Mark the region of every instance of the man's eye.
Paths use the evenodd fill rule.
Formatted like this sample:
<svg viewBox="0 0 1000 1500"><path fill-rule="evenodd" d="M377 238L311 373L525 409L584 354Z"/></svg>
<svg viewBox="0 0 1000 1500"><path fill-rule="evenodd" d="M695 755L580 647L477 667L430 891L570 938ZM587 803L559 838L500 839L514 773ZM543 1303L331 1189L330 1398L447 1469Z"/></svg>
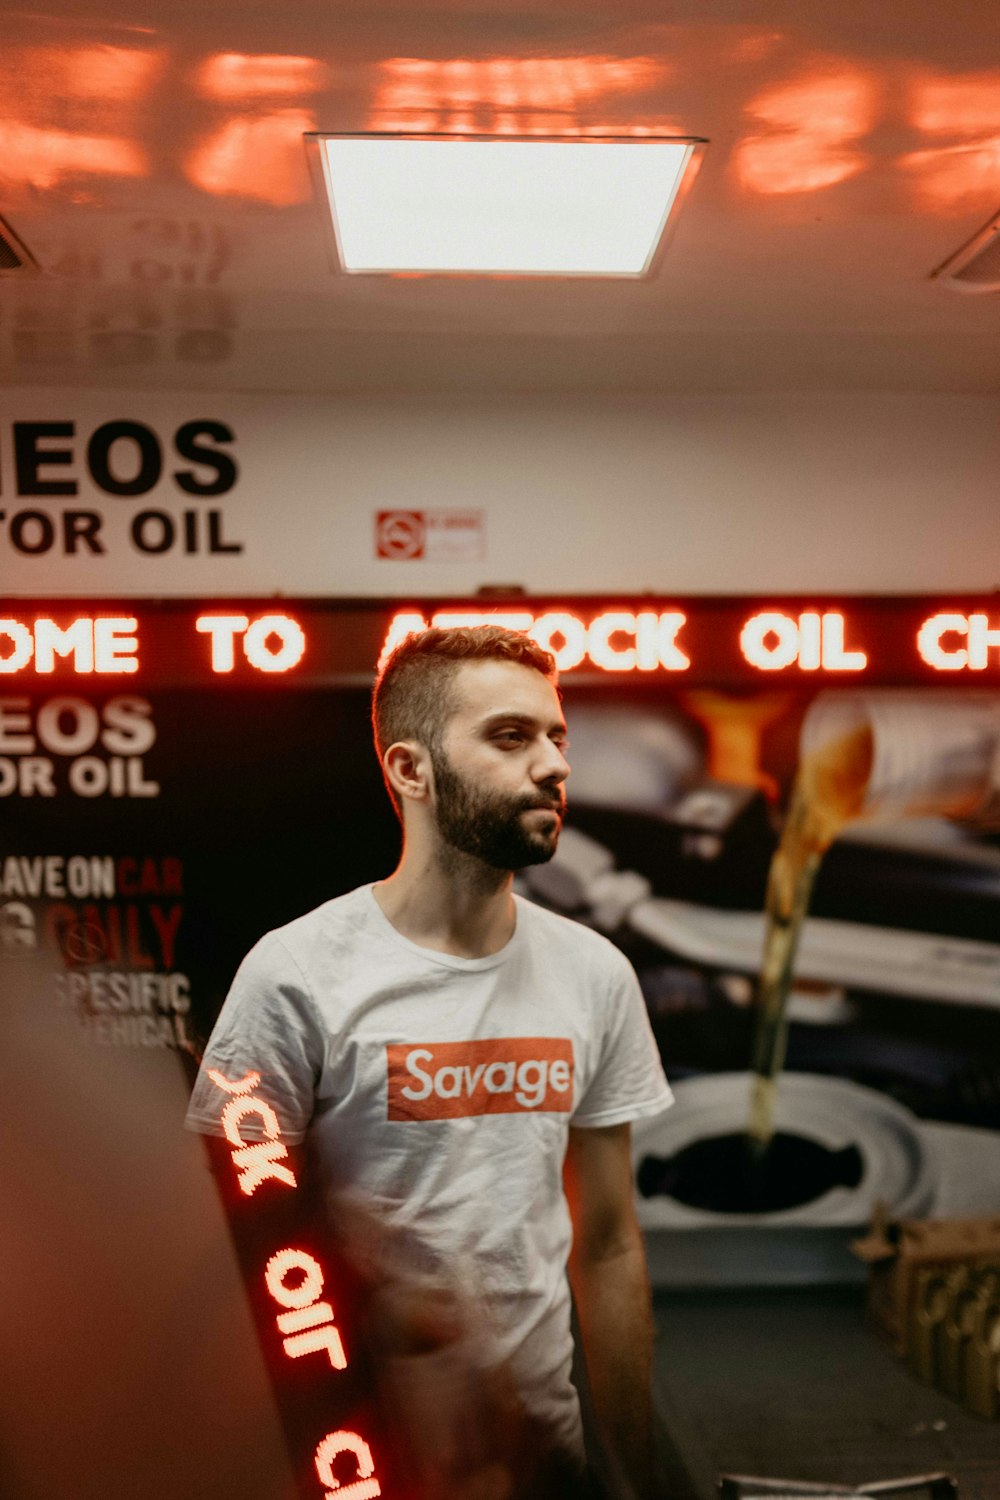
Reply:
<svg viewBox="0 0 1000 1500"><path fill-rule="evenodd" d="M506 745L512 745L521 743L523 739L523 735L520 731L513 729L501 731L494 735L494 740L498 743Z"/></svg>

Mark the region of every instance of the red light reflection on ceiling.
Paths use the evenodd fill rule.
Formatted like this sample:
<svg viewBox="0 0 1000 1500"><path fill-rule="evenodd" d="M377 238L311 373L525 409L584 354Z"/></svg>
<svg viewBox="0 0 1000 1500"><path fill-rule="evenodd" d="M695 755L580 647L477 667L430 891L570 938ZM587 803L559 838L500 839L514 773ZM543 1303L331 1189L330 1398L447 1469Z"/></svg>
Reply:
<svg viewBox="0 0 1000 1500"><path fill-rule="evenodd" d="M916 128L926 135L989 135L1000 131L1000 70L958 77L927 77L916 83L912 90L911 119Z"/></svg>
<svg viewBox="0 0 1000 1500"><path fill-rule="evenodd" d="M922 205L929 210L965 212L974 203L981 203L993 208L1000 182L1000 132L991 141L909 153L901 158L900 166L916 175L915 190Z"/></svg>
<svg viewBox="0 0 1000 1500"><path fill-rule="evenodd" d="M733 61L739 63L753 63L764 59L785 40L784 34L776 29L756 32L748 32L738 37L731 48L730 56Z"/></svg>
<svg viewBox="0 0 1000 1500"><path fill-rule="evenodd" d="M747 105L746 112L764 128L740 141L733 155L733 172L743 191L766 195L791 194L830 187L858 174L869 162L869 156L855 143L873 127L876 110L877 87L873 78L859 69L846 67L835 72L827 71L762 91Z"/></svg>
<svg viewBox="0 0 1000 1500"><path fill-rule="evenodd" d="M28 185L42 189L51 188L65 178L80 174L101 174L135 178L147 175L150 168L146 154L138 144L128 138L83 134L62 130L39 128L19 120L0 120L0 180Z"/></svg>
<svg viewBox="0 0 1000 1500"><path fill-rule="evenodd" d="M165 55L161 52L103 45L66 49L36 49L46 55L51 88L59 76L58 89L68 97L126 103L140 101L148 95L166 61Z"/></svg>
<svg viewBox="0 0 1000 1500"><path fill-rule="evenodd" d="M391 58L384 61L366 129L381 131L522 134L581 133L577 117L580 109L615 95L634 96L662 83L672 70L661 60L646 56L623 58L605 54L559 57L452 59ZM629 134L664 127L660 121L656 126L599 126L599 133Z"/></svg>
<svg viewBox="0 0 1000 1500"><path fill-rule="evenodd" d="M0 75L6 99L5 117L28 119L41 126L65 122L63 103L84 100L121 106L135 104L148 96L167 62L168 54L161 48L90 44L78 46L45 45L8 48L0 57ZM106 119L88 121L91 129L107 127Z"/></svg>
<svg viewBox="0 0 1000 1500"><path fill-rule="evenodd" d="M940 138L942 144L908 153L900 158L900 165L914 176L914 189L925 207L938 210L967 210L979 199L992 208L996 198L1000 176L1000 74L997 70L955 77L927 76L916 81L911 88L910 119L923 135Z"/></svg>
<svg viewBox="0 0 1000 1500"><path fill-rule="evenodd" d="M231 52L215 54L205 59L194 74L196 91L206 97L222 101L240 100L264 96L287 95L300 97L318 92L328 84L329 70L325 64L311 57L273 54L247 54Z"/></svg>
<svg viewBox="0 0 1000 1500"><path fill-rule="evenodd" d="M45 191L66 180L86 175L138 178L149 174L148 154L136 138L137 108L149 94L167 60L165 51L149 48L91 45L71 47L41 46L8 49L0 59L0 178L9 193L13 185Z"/></svg>
<svg viewBox="0 0 1000 1500"><path fill-rule="evenodd" d="M317 130L315 116L307 110L289 108L258 116L240 116L232 118L203 138L185 161L185 173L190 181L205 192L217 196L239 196L281 207L294 205L310 200L312 193L302 142L302 134Z"/></svg>
<svg viewBox="0 0 1000 1500"><path fill-rule="evenodd" d="M412 135L442 133L449 134L487 134L498 137L511 136L521 137L532 136L549 137L563 135L574 138L636 138L684 133L682 125L675 119L660 116L642 123L631 121L626 124L612 122L582 123L569 116L540 112L529 114L495 114L484 127L477 117L466 113L410 115L388 115L376 117L369 127L374 131Z"/></svg>
<svg viewBox="0 0 1000 1500"><path fill-rule="evenodd" d="M559 58L493 58L482 60L460 59L443 60L400 58L386 60L381 67L383 80L374 107L409 108L453 108L486 104L505 109L567 108L617 92L638 92L661 82L668 69L662 61L649 57L580 56Z"/></svg>

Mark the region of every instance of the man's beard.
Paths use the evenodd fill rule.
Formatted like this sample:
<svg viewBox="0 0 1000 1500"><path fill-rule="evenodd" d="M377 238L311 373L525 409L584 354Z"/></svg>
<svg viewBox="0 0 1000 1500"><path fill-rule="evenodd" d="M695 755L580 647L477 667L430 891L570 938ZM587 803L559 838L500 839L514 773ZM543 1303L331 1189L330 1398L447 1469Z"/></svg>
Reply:
<svg viewBox="0 0 1000 1500"><path fill-rule="evenodd" d="M528 828L519 815L530 808L548 808L561 815L565 805L561 786L518 797L484 791L463 778L453 767L443 751L434 751L431 758L435 777L437 826L443 840L453 848L498 870L513 871L529 865L547 862L555 854L561 819L553 819L552 826Z"/></svg>

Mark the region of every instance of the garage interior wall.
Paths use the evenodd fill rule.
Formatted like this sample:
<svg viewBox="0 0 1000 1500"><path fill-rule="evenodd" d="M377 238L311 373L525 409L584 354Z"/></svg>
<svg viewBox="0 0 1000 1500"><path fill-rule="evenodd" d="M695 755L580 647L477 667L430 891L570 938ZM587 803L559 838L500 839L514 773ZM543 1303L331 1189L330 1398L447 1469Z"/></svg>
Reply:
<svg viewBox="0 0 1000 1500"><path fill-rule="evenodd" d="M861 394L657 397L501 396L264 397L198 392L189 395L21 388L7 392L0 452L4 518L0 523L0 583L15 595L254 594L389 596L402 593L459 594L487 585L520 585L530 592L823 593L989 591L1000 585L1000 511L994 499L1000 452L996 397L964 395ZM377 558L374 526L379 511L436 509L479 511L478 544L447 561ZM150 428L163 452L162 476L144 495L108 495L88 475L87 444L95 429L115 420ZM178 465L171 443L179 426L194 421L223 423L239 474L226 495L192 500L170 477ZM42 440L40 450L65 449L63 461L38 470L48 479L75 480L74 498L18 496L12 451L13 422L73 423L73 437ZM219 537L233 550L185 556L180 513L191 507L221 509ZM174 546L144 555L129 537L135 513L153 507L177 518ZM69 556L59 533L59 512L73 505L99 513L101 553L80 546ZM51 547L27 553L11 545L11 522L24 508L47 511L56 525ZM123 439L111 456L123 477L137 472L138 451Z"/></svg>

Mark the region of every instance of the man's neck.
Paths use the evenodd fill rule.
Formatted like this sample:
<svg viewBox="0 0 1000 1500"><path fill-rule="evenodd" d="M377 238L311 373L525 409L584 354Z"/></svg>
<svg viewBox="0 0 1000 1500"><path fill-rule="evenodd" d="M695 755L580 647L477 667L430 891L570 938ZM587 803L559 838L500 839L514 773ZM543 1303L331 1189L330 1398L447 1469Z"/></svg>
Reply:
<svg viewBox="0 0 1000 1500"><path fill-rule="evenodd" d="M423 947L461 957L480 958L498 952L513 936L515 917L511 873L490 868L477 859L453 850L428 852L421 857L405 848L397 870L374 888L374 896L384 915L402 936Z"/></svg>

